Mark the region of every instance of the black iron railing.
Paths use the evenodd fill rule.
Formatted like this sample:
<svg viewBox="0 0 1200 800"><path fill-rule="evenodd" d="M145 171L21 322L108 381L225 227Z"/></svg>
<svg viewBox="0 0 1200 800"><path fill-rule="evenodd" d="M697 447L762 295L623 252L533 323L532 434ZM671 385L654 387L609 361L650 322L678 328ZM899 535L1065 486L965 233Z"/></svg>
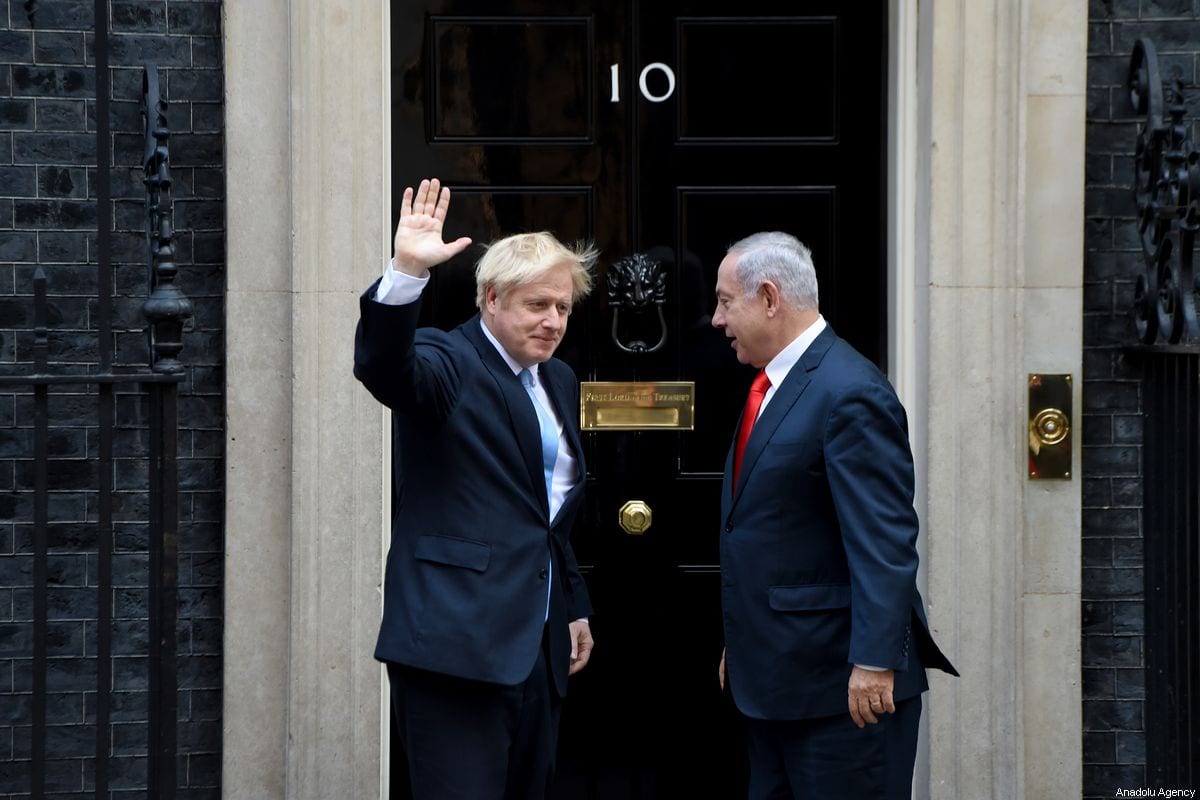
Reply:
<svg viewBox="0 0 1200 800"><path fill-rule="evenodd" d="M51 402L56 393L95 395L98 477L95 493L96 688L94 712L95 742L94 776L90 783L96 797L108 797L110 786L109 764L112 753L112 650L115 393L120 389L145 395L149 439L147 465L149 586L147 788L150 798L174 798L176 783L176 612L178 500L177 439L177 395L184 368L179 359L184 322L191 314L190 303L175 284L176 269L173 237L169 133L156 67L147 64L142 77L146 143L143 162L146 191L147 245L146 364L115 366L113 360L111 239L111 140L109 124L108 1L95 2L97 265L97 293L94 319L98 343L98 363L81 374L78 364L54 364L49 357L53 331L48 327L47 275L39 265L33 276L33 359L0 376L0 391L32 395L33 434L32 525L32 680L29 796L38 800L47 793L47 765L57 754L47 751L48 556L58 523L51 520ZM24 3L30 23L36 25L37 2Z"/></svg>
<svg viewBox="0 0 1200 800"><path fill-rule="evenodd" d="M1200 486L1200 354L1169 353L1147 359L1144 389L1145 429L1144 457L1145 619L1147 774L1153 786L1195 786L1200 778L1200 547L1198 503Z"/></svg>
<svg viewBox="0 0 1200 800"><path fill-rule="evenodd" d="M1146 117L1138 132L1135 162L1135 194L1144 259L1136 276L1133 322L1138 344L1128 348L1143 372L1143 531L1145 554L1146 763L1148 786L1194 786L1200 779L1200 326L1197 322L1198 286L1193 254L1200 225L1200 155L1192 145L1181 81L1163 82L1153 42L1139 39L1130 63L1129 84L1132 106Z"/></svg>
<svg viewBox="0 0 1200 800"><path fill-rule="evenodd" d="M1200 342L1200 324L1197 317L1197 275L1194 265L1196 235L1200 228L1200 155L1192 145L1182 83L1178 79L1163 83L1153 42L1147 39L1138 39L1132 56L1129 75L1130 98L1135 112L1146 116L1138 132L1135 160L1135 194L1144 264L1136 279L1133 315L1138 338L1143 344Z"/></svg>

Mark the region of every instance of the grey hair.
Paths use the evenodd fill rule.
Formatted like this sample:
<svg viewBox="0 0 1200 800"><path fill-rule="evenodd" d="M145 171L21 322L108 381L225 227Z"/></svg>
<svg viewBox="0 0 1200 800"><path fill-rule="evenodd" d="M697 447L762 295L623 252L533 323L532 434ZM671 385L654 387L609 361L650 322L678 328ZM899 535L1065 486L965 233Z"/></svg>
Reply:
<svg viewBox="0 0 1200 800"><path fill-rule="evenodd" d="M810 250L792 235L778 231L755 233L736 242L728 248L728 253L737 255L736 274L747 296L755 293L764 282L769 281L777 285L784 300L801 310L818 309L818 284Z"/></svg>

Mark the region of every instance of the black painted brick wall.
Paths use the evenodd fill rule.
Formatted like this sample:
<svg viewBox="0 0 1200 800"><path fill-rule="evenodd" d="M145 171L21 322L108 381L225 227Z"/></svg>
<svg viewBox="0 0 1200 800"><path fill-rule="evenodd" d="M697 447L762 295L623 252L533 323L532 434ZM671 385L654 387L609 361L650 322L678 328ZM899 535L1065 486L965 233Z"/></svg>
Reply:
<svg viewBox="0 0 1200 800"><path fill-rule="evenodd" d="M1197 75L1200 63L1200 3L1195 0L1090 0L1087 114L1083 428L1083 709L1084 797L1113 798L1118 788L1145 787L1143 543L1141 521L1142 489L1142 377L1136 360L1126 356L1122 348L1133 341L1129 309L1133 296L1133 282L1142 262L1132 194L1132 158L1139 119L1130 108L1125 81L1135 39L1147 36L1155 41L1164 78L1181 77L1187 89L1190 118L1198 117Z"/></svg>
<svg viewBox="0 0 1200 800"><path fill-rule="evenodd" d="M181 493L179 581L179 784L182 798L217 798L220 784L223 503L223 375L224 205L221 4L176 0L110 0L111 120L114 152L113 193L114 353L118 363L145 363L141 310L146 290L139 100L142 60L157 62L169 98L179 282L196 309L185 337L186 380L181 388L179 441ZM0 0L0 370L11 372L31 360L32 276L37 263L48 273L51 358L83 372L96 361L96 268L94 9L93 0L40 0L33 30L25 16L23 0ZM94 755L96 571L97 406L94 391L68 387L54 391L51 402L51 553L49 557L48 787L56 798L90 798ZM116 509L113 606L112 797L145 797L147 715L146 400L125 390L117 397L114 484ZM0 798L26 797L29 789L32 625L32 401L27 392L0 391Z"/></svg>

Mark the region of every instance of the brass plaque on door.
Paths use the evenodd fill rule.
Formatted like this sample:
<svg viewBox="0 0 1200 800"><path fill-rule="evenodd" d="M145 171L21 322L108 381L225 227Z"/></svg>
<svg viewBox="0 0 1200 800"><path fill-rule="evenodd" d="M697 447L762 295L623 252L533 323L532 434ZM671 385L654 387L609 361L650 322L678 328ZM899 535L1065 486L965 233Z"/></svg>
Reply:
<svg viewBox="0 0 1200 800"><path fill-rule="evenodd" d="M580 424L583 431L624 430L693 430L695 395L695 382L582 382L580 388Z"/></svg>
<svg viewBox="0 0 1200 800"><path fill-rule="evenodd" d="M1030 479L1070 479L1072 456L1072 377L1068 374L1030 374L1028 380L1028 474Z"/></svg>

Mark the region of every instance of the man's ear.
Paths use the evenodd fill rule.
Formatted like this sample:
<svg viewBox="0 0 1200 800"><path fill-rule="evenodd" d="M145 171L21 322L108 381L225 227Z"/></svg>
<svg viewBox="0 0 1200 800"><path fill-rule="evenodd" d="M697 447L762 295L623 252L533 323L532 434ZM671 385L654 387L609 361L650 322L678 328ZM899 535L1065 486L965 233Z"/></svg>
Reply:
<svg viewBox="0 0 1200 800"><path fill-rule="evenodd" d="M485 287L485 300L484 307L489 313L494 314L496 310L496 306L498 302L498 295L494 287L490 285Z"/></svg>
<svg viewBox="0 0 1200 800"><path fill-rule="evenodd" d="M774 317L780 310L782 298L778 286L771 281L764 281L760 287L759 292L763 300L768 318Z"/></svg>

